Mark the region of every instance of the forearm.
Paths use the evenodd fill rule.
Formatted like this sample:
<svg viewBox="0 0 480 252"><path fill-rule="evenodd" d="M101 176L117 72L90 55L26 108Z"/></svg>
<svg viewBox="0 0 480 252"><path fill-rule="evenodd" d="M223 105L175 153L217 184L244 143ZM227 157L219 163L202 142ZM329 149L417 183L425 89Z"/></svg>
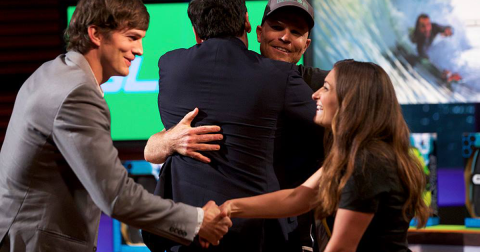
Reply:
<svg viewBox="0 0 480 252"><path fill-rule="evenodd" d="M144 150L144 157L146 161L157 164L164 163L168 156L170 156L174 152L172 147L171 142L168 138L168 132L164 130L155 134L150 137Z"/></svg>
<svg viewBox="0 0 480 252"><path fill-rule="evenodd" d="M312 203L316 194L316 190L304 186L300 186L294 189L288 189L257 196L245 198L229 200L227 204L231 204L231 217L248 218L281 218L285 217L296 216L309 211L313 207Z"/></svg>
<svg viewBox="0 0 480 252"><path fill-rule="evenodd" d="M209 125L195 127L191 128L191 123L199 111L197 107L194 110L186 114L184 118L175 126L166 131L164 130L150 137L145 148L144 153L145 160L146 160L152 163L164 163L167 157L175 153L192 158L205 163L209 163L211 160L200 152L205 151L217 151L220 149L220 145L212 142L218 141L223 139L223 135L217 133L221 130L219 126Z"/></svg>
<svg viewBox="0 0 480 252"><path fill-rule="evenodd" d="M327 248L323 251L326 252L354 252L357 250L353 249L353 250L346 248L332 248L327 246Z"/></svg>
<svg viewBox="0 0 480 252"><path fill-rule="evenodd" d="M139 185L134 185L132 180L129 186L125 185L121 193L117 198L113 206L111 217L132 226L175 241L184 244L188 244L194 240L199 221L198 217L198 208L180 203L176 203L172 201L150 194ZM177 230L171 228L172 227L182 227Z"/></svg>

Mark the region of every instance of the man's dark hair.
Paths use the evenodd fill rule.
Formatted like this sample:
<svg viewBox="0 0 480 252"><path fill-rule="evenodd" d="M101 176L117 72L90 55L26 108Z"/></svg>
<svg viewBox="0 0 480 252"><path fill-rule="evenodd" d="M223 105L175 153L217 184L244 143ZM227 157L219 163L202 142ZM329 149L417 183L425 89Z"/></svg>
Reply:
<svg viewBox="0 0 480 252"><path fill-rule="evenodd" d="M67 45L67 50L73 50L83 54L93 47L88 34L88 28L91 24L97 26L102 34L108 38L112 32L116 30L133 29L147 30L149 25L149 14L141 0L80 0L77 5L69 25L65 32L65 38Z"/></svg>
<svg viewBox="0 0 480 252"><path fill-rule="evenodd" d="M423 38L424 36L425 35L421 34L419 26L420 26L420 21L421 19L430 18L427 14L421 13L417 18L414 31L413 30L413 34L411 34L410 38L413 43L418 43L418 42L422 36Z"/></svg>
<svg viewBox="0 0 480 252"><path fill-rule="evenodd" d="M206 40L212 38L239 37L243 35L245 28L245 15L247 11L245 3L245 0L192 0L188 7L188 15L197 34L201 39Z"/></svg>

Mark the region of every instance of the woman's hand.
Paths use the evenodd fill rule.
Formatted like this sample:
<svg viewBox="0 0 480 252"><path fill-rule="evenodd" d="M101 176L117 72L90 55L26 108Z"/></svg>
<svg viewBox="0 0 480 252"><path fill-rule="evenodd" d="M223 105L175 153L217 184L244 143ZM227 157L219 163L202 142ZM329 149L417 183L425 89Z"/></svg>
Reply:
<svg viewBox="0 0 480 252"><path fill-rule="evenodd" d="M232 207L232 201L230 200L225 201L219 208L220 208L220 214L223 214L224 216L231 217Z"/></svg>

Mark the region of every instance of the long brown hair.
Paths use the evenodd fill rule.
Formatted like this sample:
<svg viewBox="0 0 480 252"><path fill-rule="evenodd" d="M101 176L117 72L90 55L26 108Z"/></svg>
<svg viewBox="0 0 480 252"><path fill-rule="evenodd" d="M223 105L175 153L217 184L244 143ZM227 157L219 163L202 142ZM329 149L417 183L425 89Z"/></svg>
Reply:
<svg viewBox="0 0 480 252"><path fill-rule="evenodd" d="M425 187L425 175L418 160L414 157L410 151L409 131L402 114L401 109L396 97L394 88L386 72L379 66L372 63L358 62L350 60L336 62L334 68L336 75L336 90L338 102L338 109L332 121L331 129L327 130L326 143L326 150L327 156L323 166L323 174L320 180L318 199L316 212L319 219L323 218L334 213L338 207L341 192L354 170L356 160L360 157L361 153L370 152L396 164L399 177L408 195L407 199L403 207L403 213L405 220L409 214L415 213L419 226L424 226L428 218L429 210L422 197Z"/></svg>

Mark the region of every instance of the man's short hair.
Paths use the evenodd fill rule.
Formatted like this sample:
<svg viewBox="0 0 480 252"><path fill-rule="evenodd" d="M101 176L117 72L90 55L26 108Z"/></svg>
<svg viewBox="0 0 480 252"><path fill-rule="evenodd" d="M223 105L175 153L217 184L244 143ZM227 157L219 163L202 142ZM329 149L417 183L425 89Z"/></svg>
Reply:
<svg viewBox="0 0 480 252"><path fill-rule="evenodd" d="M192 0L188 7L188 15L197 34L201 39L206 40L210 38L241 37L245 30L245 15L247 11L245 3L245 0Z"/></svg>
<svg viewBox="0 0 480 252"><path fill-rule="evenodd" d="M147 30L149 25L149 14L141 0L80 0L77 5L68 27L65 32L65 38L67 45L67 50L72 50L84 54L90 50L92 46L88 33L88 28L91 24L97 26L102 34L108 38L113 31L127 29L132 29Z"/></svg>

